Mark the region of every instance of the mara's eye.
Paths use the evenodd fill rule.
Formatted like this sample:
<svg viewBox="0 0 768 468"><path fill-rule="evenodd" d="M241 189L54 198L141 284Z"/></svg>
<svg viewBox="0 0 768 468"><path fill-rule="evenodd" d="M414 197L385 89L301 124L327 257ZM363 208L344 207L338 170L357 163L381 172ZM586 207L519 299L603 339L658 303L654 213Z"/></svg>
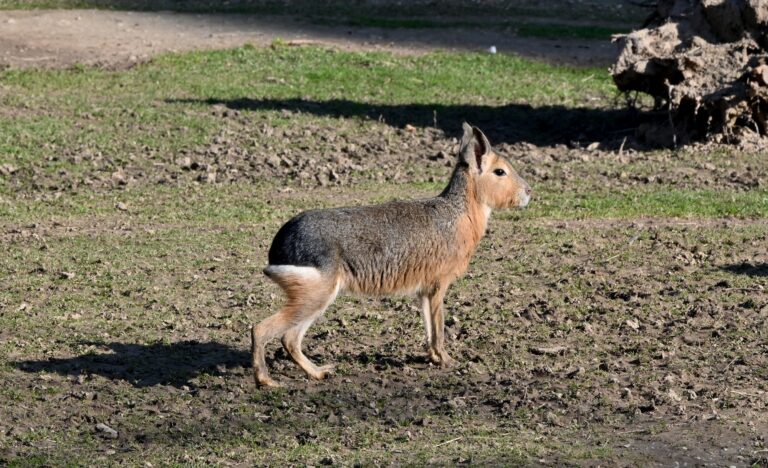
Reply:
<svg viewBox="0 0 768 468"><path fill-rule="evenodd" d="M497 176L502 177L506 175L506 172L502 169L498 168L493 171L493 173Z"/></svg>

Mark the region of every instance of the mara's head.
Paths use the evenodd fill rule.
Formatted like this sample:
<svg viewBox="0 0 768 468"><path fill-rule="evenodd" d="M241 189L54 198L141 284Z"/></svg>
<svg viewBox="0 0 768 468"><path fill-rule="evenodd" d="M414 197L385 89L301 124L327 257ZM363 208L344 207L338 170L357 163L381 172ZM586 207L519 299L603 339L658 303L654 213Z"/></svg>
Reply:
<svg viewBox="0 0 768 468"><path fill-rule="evenodd" d="M524 207L529 203L531 196L531 188L516 172L506 157L500 155L493 150L488 140L481 130L464 123L463 128L463 135L460 146L459 155L459 163L465 163L468 167L469 176L473 179L478 201L493 209L512 207Z"/></svg>

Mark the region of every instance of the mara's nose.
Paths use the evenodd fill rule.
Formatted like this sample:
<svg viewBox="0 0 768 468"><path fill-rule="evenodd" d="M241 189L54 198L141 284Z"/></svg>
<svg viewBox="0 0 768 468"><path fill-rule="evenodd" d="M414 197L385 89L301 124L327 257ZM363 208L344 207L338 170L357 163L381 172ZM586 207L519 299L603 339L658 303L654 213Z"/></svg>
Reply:
<svg viewBox="0 0 768 468"><path fill-rule="evenodd" d="M526 186L525 190L525 194L529 196L532 194L532 190L530 186Z"/></svg>

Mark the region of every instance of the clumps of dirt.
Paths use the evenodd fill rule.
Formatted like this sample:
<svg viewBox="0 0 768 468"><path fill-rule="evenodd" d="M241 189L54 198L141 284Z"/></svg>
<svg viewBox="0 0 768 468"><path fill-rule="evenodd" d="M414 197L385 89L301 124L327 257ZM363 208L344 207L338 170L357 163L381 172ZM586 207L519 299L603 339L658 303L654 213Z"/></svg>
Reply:
<svg viewBox="0 0 768 468"><path fill-rule="evenodd" d="M457 143L456 139L446 138L437 128L418 131L413 127L398 129L383 125L380 132L370 132L363 137L353 129L340 130L338 126L309 123L299 128L274 126L265 122L246 132L259 135L259 142L268 142L266 147L254 140L243 141L243 133L224 128L209 143L182 151L175 163L166 166L158 181L178 183L191 180L203 183L272 180L284 180L302 187L357 184L369 181L384 182L423 182L433 179L423 166L437 167L454 164L453 147ZM236 119L240 116L238 110L220 109L223 115L229 115ZM243 122L244 128L249 125L246 118Z"/></svg>
<svg viewBox="0 0 768 468"><path fill-rule="evenodd" d="M648 126L639 132L651 143L669 145L704 139L731 142L760 140L768 134L768 37L768 4L759 0L660 0L644 28L616 38L622 50L611 70L616 85L622 91L637 91L653 95L657 106L670 109L670 121L664 125Z"/></svg>
<svg viewBox="0 0 768 468"><path fill-rule="evenodd" d="M544 184L555 190L573 191L575 185L584 185L586 181L590 188L608 188L619 190L642 186L672 186L678 189L693 189L712 188L742 190L764 187L768 182L768 169L754 160L738 157L740 148L704 143L694 143L677 152L667 151L640 151L635 148L610 151L595 143L588 144L587 148L560 144L544 147L527 143L497 144L498 149L515 163L524 178L535 185Z"/></svg>
<svg viewBox="0 0 768 468"><path fill-rule="evenodd" d="M17 193L35 197L53 197L85 191L105 192L129 190L149 186L221 185L275 181L289 190L299 188L349 186L380 182L397 183L443 183L455 163L458 140L444 129L406 124L400 127L374 121L308 120L300 125L285 126L270 119L219 104L203 111L219 120L218 130L201 143L167 149L155 146L141 145L116 153L94 145L59 147L53 143L45 145L44 163L25 165L0 164L0 180ZM620 189L638 186L671 186L694 189L718 187L739 190L763 187L768 183L768 169L752 157L739 157L741 149L713 143L694 143L680 153L644 151L634 142L628 140L617 148L597 141L591 141L538 145L509 138L505 130L489 128L494 149L507 156L523 177L535 186L545 185L553 189L573 190L575 182L583 190L602 188ZM281 110L281 119L303 119L302 113Z"/></svg>
<svg viewBox="0 0 768 468"><path fill-rule="evenodd" d="M45 150L50 154L45 160L71 168L51 171L48 164L21 167L0 166L0 177L20 192L47 193L71 193L83 190L100 191L120 190L149 185L167 185L257 183L266 180L279 180L286 184L301 187L344 185L371 182L428 182L442 178L445 167L454 165L457 138L447 136L439 129L419 129L409 125L401 129L375 123L309 122L300 126L282 126L221 106L215 106L211 112L223 122L218 131L201 144L183 147L169 151L149 146L137 147L124 157L117 157L96 146L79 146L62 149L50 144ZM283 117L292 118L298 116L286 111ZM376 131L364 128L374 124Z"/></svg>

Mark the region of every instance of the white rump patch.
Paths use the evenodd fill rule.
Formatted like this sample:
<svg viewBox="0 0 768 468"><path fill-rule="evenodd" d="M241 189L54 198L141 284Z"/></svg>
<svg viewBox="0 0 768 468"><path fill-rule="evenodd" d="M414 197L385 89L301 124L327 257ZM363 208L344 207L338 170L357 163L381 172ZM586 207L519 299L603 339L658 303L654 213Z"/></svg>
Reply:
<svg viewBox="0 0 768 468"><path fill-rule="evenodd" d="M309 280L320 280L322 276L321 272L317 268L311 267L288 265L270 265L265 269L270 275L281 276L297 276Z"/></svg>

